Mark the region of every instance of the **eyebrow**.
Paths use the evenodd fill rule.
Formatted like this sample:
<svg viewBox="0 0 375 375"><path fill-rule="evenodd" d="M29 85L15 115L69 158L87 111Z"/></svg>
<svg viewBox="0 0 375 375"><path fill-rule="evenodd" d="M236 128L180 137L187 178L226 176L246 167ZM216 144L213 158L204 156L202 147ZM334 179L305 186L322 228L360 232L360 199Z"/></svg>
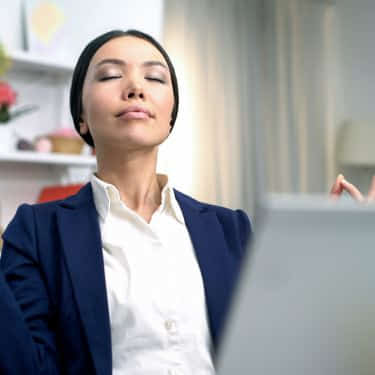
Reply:
<svg viewBox="0 0 375 375"><path fill-rule="evenodd" d="M110 58L111 59L106 59L102 60L97 64L96 65L97 68L105 64L112 64L121 66L125 66L126 64L126 62L125 61L120 59ZM146 61L142 63L142 66L148 67L151 66L159 66L167 70L168 70L168 67L163 63L159 61L153 60L149 61Z"/></svg>

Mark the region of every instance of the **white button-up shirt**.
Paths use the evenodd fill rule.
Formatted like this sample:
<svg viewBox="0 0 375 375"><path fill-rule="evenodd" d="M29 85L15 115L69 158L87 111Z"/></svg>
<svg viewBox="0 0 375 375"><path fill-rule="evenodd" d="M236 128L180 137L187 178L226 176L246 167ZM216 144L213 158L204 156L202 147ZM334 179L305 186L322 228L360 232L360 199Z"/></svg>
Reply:
<svg viewBox="0 0 375 375"><path fill-rule="evenodd" d="M129 374L134 375L211 375L215 373L210 352L211 340L209 332L203 283L201 273L183 216L166 176L158 175L159 182L164 182L161 205L157 209L148 223L134 211L128 208L120 198L119 191L115 186L105 182L93 175L91 179L95 204L98 212L101 232L112 341L113 375Z"/></svg>

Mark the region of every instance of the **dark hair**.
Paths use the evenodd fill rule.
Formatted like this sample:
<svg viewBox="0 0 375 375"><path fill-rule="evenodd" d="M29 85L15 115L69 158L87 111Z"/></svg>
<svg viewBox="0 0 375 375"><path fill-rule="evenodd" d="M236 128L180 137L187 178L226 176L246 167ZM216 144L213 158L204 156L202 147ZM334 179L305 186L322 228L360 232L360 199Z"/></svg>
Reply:
<svg viewBox="0 0 375 375"><path fill-rule="evenodd" d="M177 116L179 101L177 78L173 65L167 53L161 45L151 36L138 30L131 29L126 31L118 30L114 30L104 33L93 40L85 47L77 61L73 74L70 92L70 108L75 128L87 144L94 147L94 142L90 133L80 134L79 125L81 121L82 103L82 93L84 82L90 61L98 49L107 42L112 39L124 36L131 36L142 39L147 41L157 48L164 58L169 68L171 78L174 97L174 105L171 117L171 130L172 130Z"/></svg>

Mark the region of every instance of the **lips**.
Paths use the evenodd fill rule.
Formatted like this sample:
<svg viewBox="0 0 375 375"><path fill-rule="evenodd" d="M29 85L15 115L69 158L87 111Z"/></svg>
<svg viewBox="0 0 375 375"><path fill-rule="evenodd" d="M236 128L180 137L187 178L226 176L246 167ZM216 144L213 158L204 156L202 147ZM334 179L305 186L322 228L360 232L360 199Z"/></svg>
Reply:
<svg viewBox="0 0 375 375"><path fill-rule="evenodd" d="M145 118L152 117L152 114L146 109L140 106L129 106L117 114L116 117L120 118L124 118L128 119L132 118L139 119Z"/></svg>

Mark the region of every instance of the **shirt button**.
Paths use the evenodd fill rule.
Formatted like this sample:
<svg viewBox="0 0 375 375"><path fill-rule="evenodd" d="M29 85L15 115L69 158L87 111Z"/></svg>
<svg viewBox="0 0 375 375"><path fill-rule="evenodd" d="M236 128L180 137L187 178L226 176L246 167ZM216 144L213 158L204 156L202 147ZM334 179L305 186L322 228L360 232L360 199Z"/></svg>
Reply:
<svg viewBox="0 0 375 375"><path fill-rule="evenodd" d="M176 322L174 320L170 319L166 320L164 324L167 331L172 334L175 333L176 333L177 329L176 331L177 326L176 328Z"/></svg>

